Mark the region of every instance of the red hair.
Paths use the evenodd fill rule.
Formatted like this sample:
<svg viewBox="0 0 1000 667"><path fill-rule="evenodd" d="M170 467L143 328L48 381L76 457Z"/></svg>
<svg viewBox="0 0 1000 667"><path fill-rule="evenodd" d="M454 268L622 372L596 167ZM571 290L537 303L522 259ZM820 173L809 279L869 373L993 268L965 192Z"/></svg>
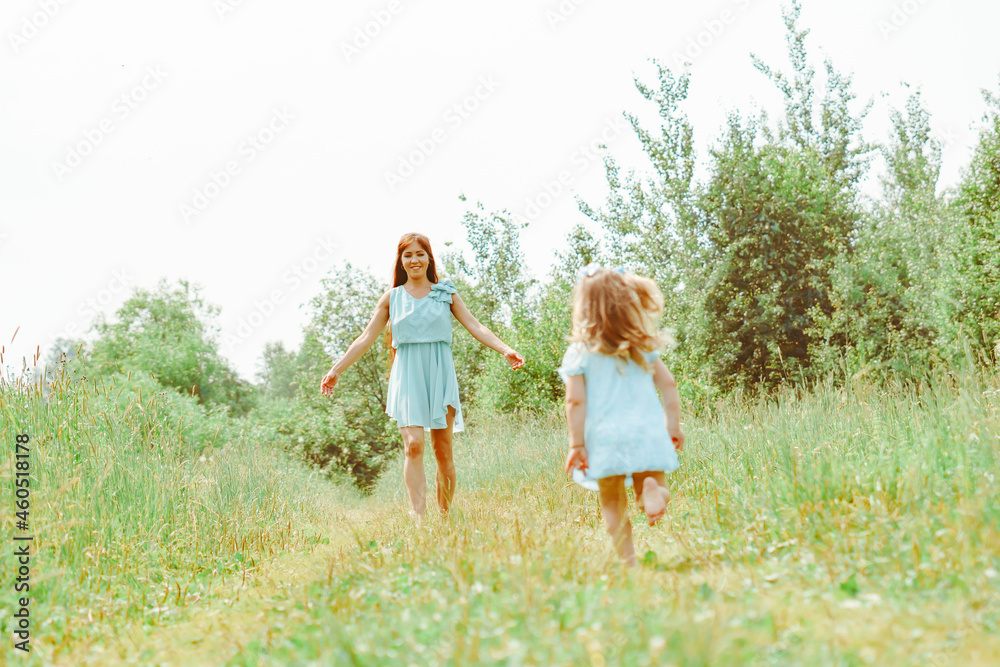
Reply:
<svg viewBox="0 0 1000 667"><path fill-rule="evenodd" d="M431 247L430 240L422 234L412 232L402 235L398 243L397 251L392 280L392 287L403 285L408 281L408 275L402 264L402 256L405 249L415 242L428 254L429 261L426 274L428 279L431 283L438 283L436 268L436 262ZM392 344L391 320L387 327L387 333L385 343L390 349L390 367L395 357L395 349Z"/></svg>

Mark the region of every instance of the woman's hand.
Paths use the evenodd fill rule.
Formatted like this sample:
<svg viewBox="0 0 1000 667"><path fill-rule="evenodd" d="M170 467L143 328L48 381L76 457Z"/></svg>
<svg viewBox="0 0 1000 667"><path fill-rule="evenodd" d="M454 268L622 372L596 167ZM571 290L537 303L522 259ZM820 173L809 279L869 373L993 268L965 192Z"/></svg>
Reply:
<svg viewBox="0 0 1000 667"><path fill-rule="evenodd" d="M523 366L525 362L524 358L512 348L508 347L506 352L504 354L505 359L513 370L516 370Z"/></svg>
<svg viewBox="0 0 1000 667"><path fill-rule="evenodd" d="M340 374L358 360L370 347L389 322L389 307L390 291L386 291L379 300L376 306L371 319L363 332L348 348L341 358L334 363L332 369L322 378L320 390L323 395L331 396Z"/></svg>
<svg viewBox="0 0 1000 667"><path fill-rule="evenodd" d="M565 472L570 475L575 468L585 473L589 466L588 461L587 452L585 446L578 446L576 447L571 447L568 452L565 465Z"/></svg>
<svg viewBox="0 0 1000 667"><path fill-rule="evenodd" d="M452 297L451 311L457 321L465 327L475 339L489 348L502 354L512 369L516 370L524 365L525 361L521 355L505 344L493 333L479 322L470 312L459 294L455 293Z"/></svg>
<svg viewBox="0 0 1000 667"><path fill-rule="evenodd" d="M323 395L330 396L332 395L334 386L335 386L339 378L340 372L335 372L332 368L323 378L321 382L321 386L320 390Z"/></svg>

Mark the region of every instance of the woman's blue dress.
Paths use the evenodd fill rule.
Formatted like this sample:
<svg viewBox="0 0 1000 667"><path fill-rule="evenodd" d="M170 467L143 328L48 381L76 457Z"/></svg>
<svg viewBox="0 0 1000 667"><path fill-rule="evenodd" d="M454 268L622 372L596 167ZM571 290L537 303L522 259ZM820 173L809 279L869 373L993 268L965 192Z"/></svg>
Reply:
<svg viewBox="0 0 1000 667"><path fill-rule="evenodd" d="M431 429L447 428L448 406L455 407L454 432L464 431L458 384L451 350L452 334L451 312L452 296L457 291L451 281L445 280L432 285L430 294L420 299L413 298L402 285L390 289L390 320L393 342L396 353L390 373L386 413L396 421L399 427L420 426Z"/></svg>

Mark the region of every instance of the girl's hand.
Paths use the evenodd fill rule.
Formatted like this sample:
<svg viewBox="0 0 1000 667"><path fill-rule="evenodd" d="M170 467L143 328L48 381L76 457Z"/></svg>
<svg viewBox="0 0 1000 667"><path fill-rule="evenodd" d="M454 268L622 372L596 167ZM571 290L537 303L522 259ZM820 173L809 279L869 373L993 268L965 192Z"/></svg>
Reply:
<svg viewBox="0 0 1000 667"><path fill-rule="evenodd" d="M685 434L679 429L675 432L670 434L674 447L675 451L682 452L684 448L685 438Z"/></svg>
<svg viewBox="0 0 1000 667"><path fill-rule="evenodd" d="M321 393L327 396L331 396L333 392L333 389L339 378L340 373L331 369L323 378L321 382Z"/></svg>
<svg viewBox="0 0 1000 667"><path fill-rule="evenodd" d="M504 354L505 359L513 370L516 370L523 366L525 362L524 358L512 348L507 348L507 350Z"/></svg>
<svg viewBox="0 0 1000 667"><path fill-rule="evenodd" d="M570 475L574 469L578 469L582 472L586 472L588 468L588 460L586 448L582 446L578 447L571 447L567 455L565 466L565 472Z"/></svg>

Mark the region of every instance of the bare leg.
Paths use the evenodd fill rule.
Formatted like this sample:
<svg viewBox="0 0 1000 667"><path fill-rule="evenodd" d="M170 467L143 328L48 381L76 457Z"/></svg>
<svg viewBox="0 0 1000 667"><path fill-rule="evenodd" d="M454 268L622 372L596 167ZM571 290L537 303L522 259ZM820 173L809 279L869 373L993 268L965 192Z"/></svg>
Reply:
<svg viewBox="0 0 1000 667"><path fill-rule="evenodd" d="M426 482L423 464L424 436L424 427L401 427L400 431L403 439L404 449L404 460L403 471L404 481L410 500L413 512L419 518L424 517L426 498Z"/></svg>
<svg viewBox="0 0 1000 667"><path fill-rule="evenodd" d="M670 499L670 494L665 482L665 473L661 471L652 471L632 474L637 505L646 515L650 525L653 525L661 519L665 513L666 505Z"/></svg>
<svg viewBox="0 0 1000 667"><path fill-rule="evenodd" d="M442 513L447 513L453 497L456 484L456 471L453 458L453 432L455 413L455 408L449 405L447 420L448 426L444 429L431 429L431 441L437 464L436 487L438 504Z"/></svg>
<svg viewBox="0 0 1000 667"><path fill-rule="evenodd" d="M637 565L631 534L631 526L627 513L627 496L624 484L624 476L616 476L598 480L601 507L606 526L615 548L624 564L629 567L633 567Z"/></svg>

